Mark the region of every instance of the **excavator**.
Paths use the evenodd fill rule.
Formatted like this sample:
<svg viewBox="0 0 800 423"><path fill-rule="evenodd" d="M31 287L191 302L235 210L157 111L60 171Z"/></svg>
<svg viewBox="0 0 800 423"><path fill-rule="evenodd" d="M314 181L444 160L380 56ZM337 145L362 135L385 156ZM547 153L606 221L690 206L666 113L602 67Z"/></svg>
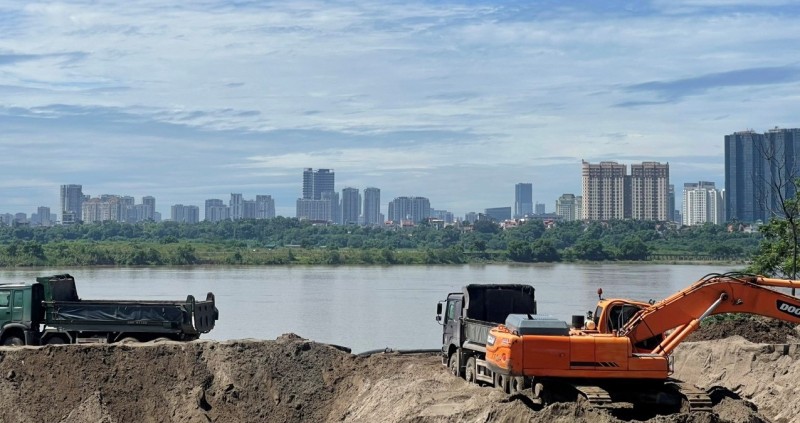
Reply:
<svg viewBox="0 0 800 423"><path fill-rule="evenodd" d="M495 375L495 385L513 394L530 388L530 397L538 404L569 401L587 402L591 405L611 408L621 404L631 407L661 407L665 413L684 411L711 411L712 402L708 392L672 378L673 364L671 353L709 316L725 313L742 313L766 316L800 325L800 298L781 292L781 288L799 288L800 281L734 273L707 275L692 285L658 302L642 302L619 299L603 299L599 290L600 300L596 309L580 327L563 325L563 329L554 333L552 322L534 315L510 314L504 323L489 330L486 348L486 365Z"/></svg>

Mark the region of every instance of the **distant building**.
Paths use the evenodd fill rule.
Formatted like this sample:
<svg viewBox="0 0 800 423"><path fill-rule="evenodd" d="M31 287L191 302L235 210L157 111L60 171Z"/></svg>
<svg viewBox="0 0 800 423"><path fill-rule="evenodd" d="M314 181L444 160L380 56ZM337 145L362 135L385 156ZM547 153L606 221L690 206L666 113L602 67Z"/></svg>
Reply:
<svg viewBox="0 0 800 423"><path fill-rule="evenodd" d="M753 223L757 221L766 222L780 206L780 198L794 198L796 194L792 181L800 176L800 128L784 129L775 128L762 134L750 130L733 133L724 137L725 155L725 197L726 221L735 220L746 223Z"/></svg>
<svg viewBox="0 0 800 423"><path fill-rule="evenodd" d="M485 213L488 217L497 222L502 222L506 220L511 219L511 207L498 207L494 208L489 208L485 209Z"/></svg>
<svg viewBox="0 0 800 423"><path fill-rule="evenodd" d="M449 224L454 223L454 217L453 213L446 210L439 210L431 209L431 218L440 221L444 224Z"/></svg>
<svg viewBox="0 0 800 423"><path fill-rule="evenodd" d="M532 214L533 212L532 187L532 183L516 183L515 189L514 217L517 218Z"/></svg>
<svg viewBox="0 0 800 423"><path fill-rule="evenodd" d="M257 195L255 200L256 208L255 219L271 219L275 217L275 202L271 195Z"/></svg>
<svg viewBox="0 0 800 423"><path fill-rule="evenodd" d="M340 223L346 225L357 225L359 222L359 218L361 214L361 197L357 188L346 187L342 191L341 203L342 213L342 218Z"/></svg>
<svg viewBox="0 0 800 423"><path fill-rule="evenodd" d="M546 214L546 207L544 203L538 203L538 201L535 205L535 214L538 215L542 215Z"/></svg>
<svg viewBox="0 0 800 423"><path fill-rule="evenodd" d="M675 217L674 213L675 209L675 192L673 184L669 184L668 189L668 221L675 222Z"/></svg>
<svg viewBox="0 0 800 423"><path fill-rule="evenodd" d="M244 201L243 197L241 193L231 193L229 203L230 212L230 216L231 220L239 220L244 218Z"/></svg>
<svg viewBox="0 0 800 423"><path fill-rule="evenodd" d="M388 219L398 224L405 220L416 224L431 217L431 209L429 199L424 197L397 197L388 204Z"/></svg>
<svg viewBox="0 0 800 423"><path fill-rule="evenodd" d="M176 222L183 223L199 223L199 207L191 205L185 206L181 204L176 204L171 207L171 220Z"/></svg>
<svg viewBox="0 0 800 423"><path fill-rule="evenodd" d="M156 199L151 196L143 196L142 199L142 214L140 217L139 221L159 221L156 217Z"/></svg>
<svg viewBox="0 0 800 423"><path fill-rule="evenodd" d="M479 220L477 219L479 218L478 213L474 212L469 212L465 214L465 219L464 217L465 222L470 223L474 223Z"/></svg>
<svg viewBox="0 0 800 423"><path fill-rule="evenodd" d="M208 199L205 201L204 220L206 221L213 222L217 222L230 219L230 207L224 204L223 200L219 199Z"/></svg>
<svg viewBox="0 0 800 423"><path fill-rule="evenodd" d="M296 207L296 217L299 219L304 219L316 221L337 222L341 222L341 208L338 195L335 191L335 173L330 169L321 169L315 170L311 168L306 168L303 172L303 178L302 197L297 200Z"/></svg>
<svg viewBox="0 0 800 423"><path fill-rule="evenodd" d="M593 164L583 161L583 199L583 218L587 220L600 221L630 218L642 220L667 221L669 214L669 165L656 162L646 162L631 165L631 175L627 175L627 165L611 162L604 162Z"/></svg>
<svg viewBox="0 0 800 423"><path fill-rule="evenodd" d="M669 163L663 164L656 162L643 162L642 164L631 164L631 218L639 220L667 221L669 216Z"/></svg>
<svg viewBox="0 0 800 423"><path fill-rule="evenodd" d="M383 225L383 219L381 218L380 203L380 189L372 187L368 187L364 191L363 210L364 224L368 226L379 225Z"/></svg>
<svg viewBox="0 0 800 423"><path fill-rule="evenodd" d="M627 170L627 165L606 161L594 165L583 160L582 165L583 192L582 199L583 204L582 211L584 220L600 221L625 218L625 186Z"/></svg>
<svg viewBox="0 0 800 423"><path fill-rule="evenodd" d="M82 215L84 196L82 192L82 185L72 184L62 185L60 190L61 212L62 215L61 220L62 224L68 225L80 222Z"/></svg>
<svg viewBox="0 0 800 423"><path fill-rule="evenodd" d="M37 219L36 225L43 226L47 227L52 226L54 222L49 219L51 218L50 207L41 206L37 208Z"/></svg>
<svg viewBox="0 0 800 423"><path fill-rule="evenodd" d="M701 225L705 223L721 224L725 222L724 218L725 214L722 191L716 189L714 182L701 181L697 183L686 183L684 184L682 221L683 225L691 226L696 225Z"/></svg>
<svg viewBox="0 0 800 423"><path fill-rule="evenodd" d="M569 221L581 220L581 214L582 200L581 196L576 196L573 194L564 194L556 200L555 208L556 208L555 214L561 217L562 220Z"/></svg>

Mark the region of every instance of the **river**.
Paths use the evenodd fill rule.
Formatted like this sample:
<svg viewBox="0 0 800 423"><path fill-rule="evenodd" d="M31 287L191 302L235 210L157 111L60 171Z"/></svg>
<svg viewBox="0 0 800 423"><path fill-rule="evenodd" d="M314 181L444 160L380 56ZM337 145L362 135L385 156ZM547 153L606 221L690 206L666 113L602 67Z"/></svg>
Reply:
<svg viewBox="0 0 800 423"><path fill-rule="evenodd" d="M215 329L202 338L221 340L250 338L271 339L289 332L317 341L347 346L358 352L379 348L440 348L441 328L434 319L437 302L468 283L525 283L535 286L539 313L548 314L569 322L572 314L584 314L595 307L598 288L603 288L604 296L649 300L659 300L689 285L708 273L729 271L734 269L714 265L650 264L559 264L522 265L388 266L165 267L137 268L0 269L0 282L30 282L36 277L68 272L75 277L79 296L88 299L140 299L177 300L191 294L200 299L210 291L215 294L220 317Z"/></svg>

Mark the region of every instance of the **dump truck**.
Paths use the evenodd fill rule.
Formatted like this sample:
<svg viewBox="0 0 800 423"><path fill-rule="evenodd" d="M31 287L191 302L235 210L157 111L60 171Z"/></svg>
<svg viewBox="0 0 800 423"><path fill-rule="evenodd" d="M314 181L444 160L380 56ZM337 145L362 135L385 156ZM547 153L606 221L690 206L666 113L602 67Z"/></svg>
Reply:
<svg viewBox="0 0 800 423"><path fill-rule="evenodd" d="M208 293L202 301L190 295L182 301L122 300L92 300L82 299L78 296L74 278L68 274L36 278L35 283L14 283L0 284L0 345L12 346L19 345L69 344L89 342L101 342L105 343L135 341L146 342L160 339L180 341L191 341L212 330L219 315L213 293Z"/></svg>
<svg viewBox="0 0 800 423"><path fill-rule="evenodd" d="M515 314L536 315L537 308L535 298L535 291L532 286L521 284L471 284L463 287L461 292L449 293L446 299L437 304L436 319L443 327L441 355L442 363L448 366L453 375L464 377L470 382L491 384L495 383L496 374L487 367L485 359L486 343L490 329L504 323L508 315Z"/></svg>
<svg viewBox="0 0 800 423"><path fill-rule="evenodd" d="M534 402L544 403L579 400L595 406L610 408L617 404L644 407L671 412L689 410L709 411L713 405L710 393L672 378L673 366L671 354L699 325L704 318L721 313L739 313L761 315L800 325L800 299L776 289L792 289L800 287L800 281L734 273L707 275L688 287L658 302L634 303L627 300L601 300L589 321L582 327L574 327L556 334L542 332L535 318L521 313L508 315L506 322L490 329L485 348L485 364L495 374L511 380L522 380Z"/></svg>

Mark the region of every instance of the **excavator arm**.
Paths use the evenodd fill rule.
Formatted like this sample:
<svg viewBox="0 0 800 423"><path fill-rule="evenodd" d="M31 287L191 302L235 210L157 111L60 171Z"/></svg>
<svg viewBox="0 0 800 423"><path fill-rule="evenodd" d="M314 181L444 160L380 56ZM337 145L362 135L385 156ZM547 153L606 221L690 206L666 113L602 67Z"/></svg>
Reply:
<svg viewBox="0 0 800 423"><path fill-rule="evenodd" d="M663 355L668 355L691 333L697 329L701 320L707 316L724 313L744 313L765 316L800 324L800 299L771 288L800 288L800 281L767 278L760 276L736 274L709 275L694 284L663 300L639 311L621 329L618 334L630 338L633 345L672 330L652 352Z"/></svg>

